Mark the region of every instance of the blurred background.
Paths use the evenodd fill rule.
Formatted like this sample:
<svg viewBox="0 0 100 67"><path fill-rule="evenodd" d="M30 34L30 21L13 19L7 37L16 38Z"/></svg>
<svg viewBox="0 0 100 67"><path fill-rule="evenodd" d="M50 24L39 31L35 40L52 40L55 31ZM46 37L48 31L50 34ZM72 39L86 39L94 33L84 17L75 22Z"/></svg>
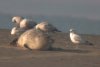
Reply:
<svg viewBox="0 0 100 67"><path fill-rule="evenodd" d="M47 20L52 24L62 31L64 32L68 32L70 28L75 28L79 33L83 34L87 34L100 35L100 18L99 20L100 16L100 0L0 0L0 28L3 29L10 29L14 26L13 25L11 22L12 17L17 15L18 16L23 16L27 18L33 19L35 21L39 23L39 22Z"/></svg>

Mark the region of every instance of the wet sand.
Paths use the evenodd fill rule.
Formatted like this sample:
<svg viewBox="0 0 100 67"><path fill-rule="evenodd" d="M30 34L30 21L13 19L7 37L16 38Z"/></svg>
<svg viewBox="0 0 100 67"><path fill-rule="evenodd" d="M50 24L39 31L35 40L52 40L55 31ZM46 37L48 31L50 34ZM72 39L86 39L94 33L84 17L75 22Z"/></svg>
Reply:
<svg viewBox="0 0 100 67"><path fill-rule="evenodd" d="M50 50L46 51L36 51L24 50L20 48L11 46L10 47L9 43L13 38L14 37L10 36L10 30L2 29L0 29L0 67L100 67L100 36L98 35L83 35L84 38L88 40L94 44L94 46L80 45L78 50L77 48L77 50L72 47L74 45L70 42L69 37L67 33L57 33L53 34L53 38L55 43L53 45L54 48L51 52Z"/></svg>

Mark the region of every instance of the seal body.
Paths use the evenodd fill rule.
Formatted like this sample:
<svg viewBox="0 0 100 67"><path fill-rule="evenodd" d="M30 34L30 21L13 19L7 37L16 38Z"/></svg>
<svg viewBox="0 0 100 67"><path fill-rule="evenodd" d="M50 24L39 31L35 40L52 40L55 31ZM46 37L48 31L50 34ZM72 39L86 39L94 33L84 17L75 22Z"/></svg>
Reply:
<svg viewBox="0 0 100 67"><path fill-rule="evenodd" d="M17 42L17 46L20 47L24 47L22 48L26 47L32 50L47 50L51 48L52 41L49 36L45 33L43 31L34 29L31 29L27 31L22 34L19 38Z"/></svg>

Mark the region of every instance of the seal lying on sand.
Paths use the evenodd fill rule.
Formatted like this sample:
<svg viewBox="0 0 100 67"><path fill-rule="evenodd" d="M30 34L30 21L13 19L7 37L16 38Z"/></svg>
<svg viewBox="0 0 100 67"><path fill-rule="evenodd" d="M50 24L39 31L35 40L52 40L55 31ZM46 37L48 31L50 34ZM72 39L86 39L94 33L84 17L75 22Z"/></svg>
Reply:
<svg viewBox="0 0 100 67"><path fill-rule="evenodd" d="M15 16L12 18L12 22L16 24L14 25L19 28L28 29L30 29L34 27L37 23L34 21L30 19L27 19L19 16Z"/></svg>
<svg viewBox="0 0 100 67"><path fill-rule="evenodd" d="M51 24L47 23L49 22L43 21L45 22L42 22L36 25L36 28L43 30L45 32L62 32L60 31L55 27Z"/></svg>
<svg viewBox="0 0 100 67"><path fill-rule="evenodd" d="M16 38L17 41L14 40L15 43L16 41L17 45L17 46L25 48L26 47L33 50L47 50L51 48L53 41L49 35L47 34L48 32L43 30L43 28L39 27L38 25L37 27L38 23L35 27L36 28L33 28L29 30L26 31L19 36L17 40ZM45 29L46 27L45 26L47 25L43 25L44 27ZM17 30L16 29L16 31L17 31Z"/></svg>
<svg viewBox="0 0 100 67"><path fill-rule="evenodd" d="M34 28L37 23L35 21L28 19L26 19L22 17L18 16L14 16L12 19L12 22L15 24L15 28L14 26L11 31L11 36L12 34L14 38L15 37L10 43L12 45L14 45L18 39L21 34L27 30Z"/></svg>
<svg viewBox="0 0 100 67"><path fill-rule="evenodd" d="M23 33L19 38L17 42L17 46L20 47L25 48L26 47L32 50L47 50L51 48L53 41L48 34L45 33L41 30L36 29L32 29L30 30L29 30Z"/></svg>
<svg viewBox="0 0 100 67"><path fill-rule="evenodd" d="M12 18L12 22L16 24L16 25L20 24L20 23L24 18L20 16L15 16Z"/></svg>

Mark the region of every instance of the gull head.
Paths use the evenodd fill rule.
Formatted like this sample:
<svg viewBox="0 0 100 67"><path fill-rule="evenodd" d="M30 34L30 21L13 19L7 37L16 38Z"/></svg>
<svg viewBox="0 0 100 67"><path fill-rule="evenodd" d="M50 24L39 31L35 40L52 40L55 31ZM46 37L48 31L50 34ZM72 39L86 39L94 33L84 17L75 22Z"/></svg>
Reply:
<svg viewBox="0 0 100 67"><path fill-rule="evenodd" d="M75 32L75 29L70 28L72 29L68 30L71 32Z"/></svg>

